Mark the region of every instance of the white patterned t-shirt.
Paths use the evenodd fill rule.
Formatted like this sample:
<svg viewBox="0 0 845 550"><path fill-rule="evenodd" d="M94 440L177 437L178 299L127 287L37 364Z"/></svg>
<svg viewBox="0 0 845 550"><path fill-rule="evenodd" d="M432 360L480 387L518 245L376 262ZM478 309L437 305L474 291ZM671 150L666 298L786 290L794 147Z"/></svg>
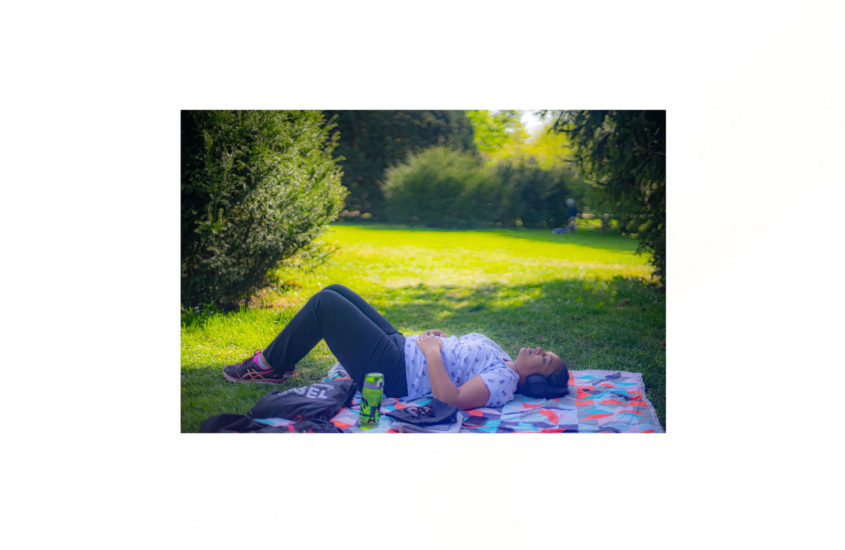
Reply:
<svg viewBox="0 0 845 550"><path fill-rule="evenodd" d="M456 386L460 386L475 376L480 376L490 392L490 396L485 406L490 407L502 406L513 398L519 378L518 374L504 363L512 360L500 346L482 334L472 333L459 337L441 337L442 344L441 357L447 373ZM417 344L420 335L407 336L405 342L405 357L408 393L407 400L431 395L432 391L427 366L427 360Z"/></svg>

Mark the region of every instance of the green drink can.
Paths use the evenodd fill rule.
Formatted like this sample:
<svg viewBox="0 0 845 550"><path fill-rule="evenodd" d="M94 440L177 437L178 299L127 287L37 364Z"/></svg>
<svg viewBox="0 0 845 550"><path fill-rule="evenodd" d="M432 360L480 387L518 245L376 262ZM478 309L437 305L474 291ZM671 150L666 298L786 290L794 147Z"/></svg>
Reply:
<svg viewBox="0 0 845 550"><path fill-rule="evenodd" d="M362 399L360 409L359 427L363 429L370 429L379 425L379 419L380 407L383 395L384 377L383 373L374 372L365 374L365 378L362 390Z"/></svg>

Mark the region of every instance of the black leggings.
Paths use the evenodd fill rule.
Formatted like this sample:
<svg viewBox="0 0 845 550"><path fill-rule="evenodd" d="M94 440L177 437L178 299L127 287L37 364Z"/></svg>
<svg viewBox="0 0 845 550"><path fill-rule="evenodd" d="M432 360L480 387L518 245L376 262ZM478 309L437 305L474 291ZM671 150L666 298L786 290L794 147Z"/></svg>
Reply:
<svg viewBox="0 0 845 550"><path fill-rule="evenodd" d="M327 287L312 296L306 304L263 352L264 356L276 372L290 371L321 339L325 340L332 353L341 363L360 389L363 385L364 375L369 372L382 372L385 377L385 395L392 397L402 397L407 395L407 384L404 355L404 336L371 306L353 291L341 285L336 284Z"/></svg>

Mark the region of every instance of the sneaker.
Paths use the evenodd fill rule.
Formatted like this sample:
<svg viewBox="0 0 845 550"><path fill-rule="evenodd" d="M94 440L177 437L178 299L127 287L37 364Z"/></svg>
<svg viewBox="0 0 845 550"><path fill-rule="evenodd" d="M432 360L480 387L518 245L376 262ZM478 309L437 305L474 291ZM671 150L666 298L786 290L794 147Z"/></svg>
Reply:
<svg viewBox="0 0 845 550"><path fill-rule="evenodd" d="M292 370L281 374L272 369L264 369L260 364L258 358L260 351L257 351L253 356L248 358L240 363L224 367L223 372L225 378L230 381L235 382L258 382L278 384L283 382L297 371Z"/></svg>

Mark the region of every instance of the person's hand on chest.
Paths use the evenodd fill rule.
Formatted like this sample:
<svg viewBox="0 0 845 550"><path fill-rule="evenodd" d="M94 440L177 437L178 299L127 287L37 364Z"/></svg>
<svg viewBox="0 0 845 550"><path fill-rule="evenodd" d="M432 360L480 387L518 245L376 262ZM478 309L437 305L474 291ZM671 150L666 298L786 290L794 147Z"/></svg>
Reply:
<svg viewBox="0 0 845 550"><path fill-rule="evenodd" d="M427 355L431 353L439 353L442 348L442 342L439 335L433 334L439 331L426 331L419 336L417 343L418 346L423 353Z"/></svg>

